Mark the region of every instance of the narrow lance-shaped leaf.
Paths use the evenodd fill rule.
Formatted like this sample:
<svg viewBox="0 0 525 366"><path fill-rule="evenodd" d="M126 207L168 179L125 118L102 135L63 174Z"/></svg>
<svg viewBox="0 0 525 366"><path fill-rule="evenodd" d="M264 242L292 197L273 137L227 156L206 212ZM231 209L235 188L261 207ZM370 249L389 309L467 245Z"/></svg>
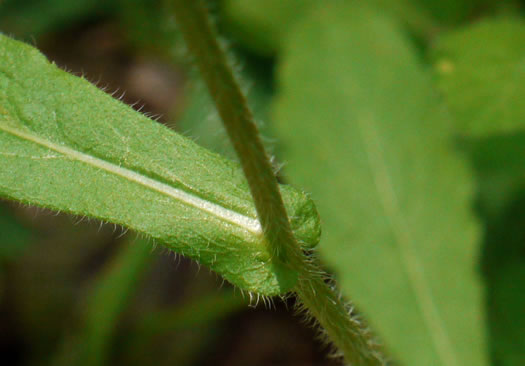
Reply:
<svg viewBox="0 0 525 366"><path fill-rule="evenodd" d="M86 81L68 74L51 64L34 48L0 35L0 196L75 214L90 216L122 225L150 235L168 247L208 266L242 289L272 295L287 291L294 283L296 275L289 270L274 265L265 244L247 184L238 165L204 149L110 97ZM281 186L295 234L307 246L315 245L319 236L319 222L313 203L303 194L289 187Z"/></svg>
<svg viewBox="0 0 525 366"><path fill-rule="evenodd" d="M475 273L477 254L478 229L470 209L472 194L472 180L464 162L452 149L449 119L409 43L392 21L370 11L340 3L332 6L323 5L298 24L291 34L279 71L281 91L275 104L274 125L283 141L285 158L290 162L286 171L292 181L303 184L312 191L323 220L323 241L318 250L334 269L344 293L354 301L396 359L404 365L485 365L483 318L480 284Z"/></svg>

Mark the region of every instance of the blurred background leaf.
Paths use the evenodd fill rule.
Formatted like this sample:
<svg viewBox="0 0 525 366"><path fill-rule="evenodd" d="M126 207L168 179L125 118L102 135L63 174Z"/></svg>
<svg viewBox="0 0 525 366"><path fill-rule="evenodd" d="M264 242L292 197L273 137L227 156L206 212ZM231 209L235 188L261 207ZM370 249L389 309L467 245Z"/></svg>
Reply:
<svg viewBox="0 0 525 366"><path fill-rule="evenodd" d="M318 205L323 222L323 237L319 251L333 268L344 293L354 301L397 360L406 365L485 365L481 287L476 271L478 244L477 224L471 212L473 181L463 161L452 149L452 122L436 96L430 78L419 64L418 56L402 32L387 18L355 6L325 4L312 11L311 16L298 23L290 37L279 68L280 88L275 104L274 125L282 140L284 156L291 161L286 172L293 182L309 189Z"/></svg>
<svg viewBox="0 0 525 366"><path fill-rule="evenodd" d="M432 55L437 73L438 84L446 100L458 123L457 129L461 134L469 136L485 136L497 133L505 133L525 129L525 23L520 19L498 18L500 19L486 19L473 25L453 31L441 37L434 47Z"/></svg>
<svg viewBox="0 0 525 366"><path fill-rule="evenodd" d="M525 24L520 18L501 18L483 20L475 24L460 28L442 36L436 43L431 53L435 68L438 85L457 121L456 129L461 137L458 144L469 156L476 171L478 186L477 204L479 213L485 225L482 268L487 288L486 295L491 352L494 365L518 366L525 363L525 329L523 311L525 303L525 226L523 205L525 193L525 84Z"/></svg>

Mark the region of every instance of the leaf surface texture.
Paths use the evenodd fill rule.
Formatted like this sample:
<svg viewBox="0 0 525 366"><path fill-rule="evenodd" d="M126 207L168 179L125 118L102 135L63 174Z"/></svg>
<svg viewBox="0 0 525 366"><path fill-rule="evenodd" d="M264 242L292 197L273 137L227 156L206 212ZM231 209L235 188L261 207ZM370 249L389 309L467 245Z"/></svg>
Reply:
<svg viewBox="0 0 525 366"><path fill-rule="evenodd" d="M295 274L287 269L274 266L266 247L246 181L238 165L201 147L112 98L83 79L68 74L51 64L34 48L0 35L0 196L61 211L93 217L125 226L149 235L169 248L199 261L222 275L229 281L245 290L271 295L288 291L295 281ZM319 238L319 222L313 203L303 194L287 186L281 187L291 220L292 227L300 240L311 245Z"/></svg>

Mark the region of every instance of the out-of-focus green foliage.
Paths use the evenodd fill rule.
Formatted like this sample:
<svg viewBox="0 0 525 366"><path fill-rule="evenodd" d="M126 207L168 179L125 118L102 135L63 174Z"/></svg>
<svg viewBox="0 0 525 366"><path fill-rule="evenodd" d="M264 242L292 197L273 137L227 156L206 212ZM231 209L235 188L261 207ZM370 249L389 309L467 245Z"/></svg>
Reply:
<svg viewBox="0 0 525 366"><path fill-rule="evenodd" d="M31 232L18 221L12 215L6 208L0 206L0 301L2 301L2 294L4 285L3 266L4 262L15 259L18 255L22 254L24 250L33 238Z"/></svg>
<svg viewBox="0 0 525 366"><path fill-rule="evenodd" d="M467 152L476 170L478 185L478 208L486 226L482 266L487 288L487 305L492 355L496 365L522 365L525 361L525 328L523 313L525 306L525 254L525 233L523 203L525 183L525 63L525 23L519 18L484 19L476 24L453 31L439 39L432 53L437 71L438 84L457 122L456 127L461 138L459 146Z"/></svg>
<svg viewBox="0 0 525 366"><path fill-rule="evenodd" d="M488 6L490 6L491 0L408 0L414 3L416 3L427 11L440 21L446 24L452 24L464 21L470 17L475 16L477 12L479 12ZM505 0L499 2L505 2Z"/></svg>
<svg viewBox="0 0 525 366"><path fill-rule="evenodd" d="M76 0L72 1L68 0L4 0L0 2L0 22L2 31L7 31L19 37L30 38L37 37L47 32L58 30L68 26L72 26L78 21L87 19L89 16L105 14L113 9L115 0Z"/></svg>
<svg viewBox="0 0 525 366"><path fill-rule="evenodd" d="M523 315L525 307L525 183L522 179L522 189L515 194L507 206L497 217L491 216L486 216L486 231L482 266L487 288L487 318L489 325L492 355L494 364L504 366L516 366L523 365L525 361L525 319ZM521 158L522 166L525 160Z"/></svg>
<svg viewBox="0 0 525 366"><path fill-rule="evenodd" d="M139 321L137 327L140 334L162 334L167 332L188 329L214 323L222 317L238 310L249 303L239 294L235 294L233 290L228 290L211 294L201 298L193 299L179 308L169 309L146 315Z"/></svg>
<svg viewBox="0 0 525 366"><path fill-rule="evenodd" d="M168 2L164 0L112 0L117 2L119 6L119 10L117 16L120 24L125 30L124 34L129 43L135 47L139 51L163 57L171 62L182 62L185 53L180 34L177 29L174 19L167 6Z"/></svg>
<svg viewBox="0 0 525 366"><path fill-rule="evenodd" d="M11 215L9 211L3 207L0 206L0 262L5 259L12 259L22 252L32 238L30 231Z"/></svg>
<svg viewBox="0 0 525 366"><path fill-rule="evenodd" d="M525 132L518 132L513 134L500 134L478 138L464 138L459 140L459 148L467 153L475 170L477 176L478 204L483 214L489 217L498 217L521 190L525 185L525 171L522 167L525 163Z"/></svg>
<svg viewBox="0 0 525 366"><path fill-rule="evenodd" d="M224 0L223 9L227 23L234 35L247 47L264 55L273 55L281 49L289 31L297 21L315 5L321 3L325 5L337 4L338 0L330 0L323 2L316 0L309 0L305 1L299 0L284 1L276 0ZM425 33L431 32L437 26L429 16L419 7L408 0L395 0L391 1L381 0L374 0L369 2L386 12L397 15L417 31Z"/></svg>
<svg viewBox="0 0 525 366"><path fill-rule="evenodd" d="M112 336L119 318L128 304L140 279L152 256L151 245L146 241L137 241L125 244L116 257L105 266L99 274L90 292L82 305L82 326L72 340L66 338L64 346L54 363L56 365L79 365L94 366L107 364L108 353L112 344Z"/></svg>
<svg viewBox="0 0 525 366"><path fill-rule="evenodd" d="M432 55L437 69L439 86L451 110L456 118L459 132L468 136L483 136L525 129L525 22L520 19L502 19L487 20L451 32L439 40Z"/></svg>
<svg viewBox="0 0 525 366"><path fill-rule="evenodd" d="M271 55L279 52L286 38L288 32L296 21L302 17L313 5L318 4L328 5L337 4L341 0L328 0L324 1L314 0L223 0L223 10L227 25L235 36L247 47L264 55ZM514 0L507 0L495 2L488 0L371 0L366 3L376 8L378 12L391 15L407 26L411 31L420 36L431 38L441 29L456 23L463 22L474 16L490 9L502 7L507 4L513 4ZM358 1L350 0L346 2L360 3Z"/></svg>
<svg viewBox="0 0 525 366"><path fill-rule="evenodd" d="M201 80L196 78L189 82L189 91L187 94L187 103L182 115L177 122L177 129L185 135L193 137L198 144L219 153L232 159L237 159L232 146L222 125L222 123L207 90ZM263 137L269 136L270 122L268 111L268 105L273 92L267 80L263 79L261 74L257 74L251 71L247 65L240 76L240 81L245 87L248 102L253 112ZM273 149L270 138L265 141L270 151Z"/></svg>
<svg viewBox="0 0 525 366"><path fill-rule="evenodd" d="M170 344L170 349L176 356L171 363L166 364L188 365L193 364L199 357L199 352L220 336L220 321L247 306L247 301L239 294L231 290L222 290L206 295L202 295L196 298L192 298L178 307L161 310L146 314L142 318L138 319L126 344L128 354L136 354L144 359L136 364L143 364L154 360L156 364L163 361L156 355L151 355L149 351L154 343L161 343L175 333L176 337Z"/></svg>
<svg viewBox="0 0 525 366"><path fill-rule="evenodd" d="M301 17L301 15L317 2L317 0L292 0L288 1L272 0L224 0L223 6L223 10L232 32L242 41L245 46L250 48L265 55L271 55L279 48L288 30L295 21Z"/></svg>
<svg viewBox="0 0 525 366"><path fill-rule="evenodd" d="M485 227L482 264L480 266L483 270L486 288L486 303L491 355L495 365L519 366L525 362L525 329L523 311L525 304L525 286L525 232L524 217L525 171L523 167L525 163L525 132L519 132L511 134L499 134L483 137L461 139L460 148L467 153L475 169L477 180L477 207ZM493 122L496 126L498 122L496 118Z"/></svg>
<svg viewBox="0 0 525 366"><path fill-rule="evenodd" d="M309 189L318 204L323 222L323 241L319 250L333 268L345 294L353 299L395 357L405 365L485 365L483 311L480 281L475 272L479 234L471 209L473 181L464 161L452 150L452 121L434 92L430 77L418 63L417 54L403 35L388 19L355 6L332 6L326 4L317 8L295 28L290 37L279 68L279 91L275 107L275 127L281 137L286 159L290 162L286 171L291 180Z"/></svg>

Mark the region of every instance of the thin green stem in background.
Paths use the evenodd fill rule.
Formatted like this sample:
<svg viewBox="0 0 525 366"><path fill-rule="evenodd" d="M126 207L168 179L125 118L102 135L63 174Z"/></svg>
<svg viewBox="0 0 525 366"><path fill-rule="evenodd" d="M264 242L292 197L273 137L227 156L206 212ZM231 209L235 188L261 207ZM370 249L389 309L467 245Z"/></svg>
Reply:
<svg viewBox="0 0 525 366"><path fill-rule="evenodd" d="M176 19L190 51L194 56L238 156L248 181L265 237L275 260L287 266L298 274L298 281L294 288L303 306L317 321L326 332L328 337L342 354L347 362L353 365L379 365L383 363L379 348L373 341L371 336L358 321L352 318L345 304L335 291L325 282L325 276L316 262L303 253L291 231L289 222L271 165L260 139L252 114L228 64L226 56L220 47L201 1L189 0L173 0Z"/></svg>

